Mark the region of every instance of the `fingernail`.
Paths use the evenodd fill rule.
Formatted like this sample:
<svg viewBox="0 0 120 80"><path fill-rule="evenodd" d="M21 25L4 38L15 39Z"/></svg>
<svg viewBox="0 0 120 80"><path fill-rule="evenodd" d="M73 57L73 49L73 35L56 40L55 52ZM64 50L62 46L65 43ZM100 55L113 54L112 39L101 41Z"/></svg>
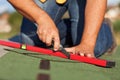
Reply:
<svg viewBox="0 0 120 80"><path fill-rule="evenodd" d="M87 54L87 57L92 57L92 55L91 54Z"/></svg>
<svg viewBox="0 0 120 80"><path fill-rule="evenodd" d="M84 56L84 53L80 53L81 56Z"/></svg>
<svg viewBox="0 0 120 80"><path fill-rule="evenodd" d="M54 51L57 51L59 49L54 49Z"/></svg>

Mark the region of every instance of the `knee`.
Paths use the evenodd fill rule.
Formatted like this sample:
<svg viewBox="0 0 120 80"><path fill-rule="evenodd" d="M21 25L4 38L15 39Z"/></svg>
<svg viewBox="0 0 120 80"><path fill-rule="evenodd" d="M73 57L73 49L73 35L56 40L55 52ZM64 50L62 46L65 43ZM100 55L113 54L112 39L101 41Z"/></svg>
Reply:
<svg viewBox="0 0 120 80"><path fill-rule="evenodd" d="M102 26L98 35L98 37L96 43L95 52L94 50L95 56L97 56L98 57L102 55L106 52L107 52L110 47L112 46L113 42L113 36L110 25L105 22L103 22Z"/></svg>
<svg viewBox="0 0 120 80"><path fill-rule="evenodd" d="M95 57L99 57L103 55L106 51L106 47L103 45L102 47L102 44L97 44L94 50L94 53Z"/></svg>
<svg viewBox="0 0 120 80"><path fill-rule="evenodd" d="M35 45L33 40L27 35L23 33L20 34L21 38L23 44L34 45Z"/></svg>

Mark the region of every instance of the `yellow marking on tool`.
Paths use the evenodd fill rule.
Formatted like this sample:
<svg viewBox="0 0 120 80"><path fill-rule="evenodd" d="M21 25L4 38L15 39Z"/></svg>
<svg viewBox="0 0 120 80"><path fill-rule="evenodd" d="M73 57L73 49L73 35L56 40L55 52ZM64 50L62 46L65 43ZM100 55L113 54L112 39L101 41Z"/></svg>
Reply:
<svg viewBox="0 0 120 80"><path fill-rule="evenodd" d="M27 48L28 47L24 44L22 44L21 49L22 49L26 50Z"/></svg>

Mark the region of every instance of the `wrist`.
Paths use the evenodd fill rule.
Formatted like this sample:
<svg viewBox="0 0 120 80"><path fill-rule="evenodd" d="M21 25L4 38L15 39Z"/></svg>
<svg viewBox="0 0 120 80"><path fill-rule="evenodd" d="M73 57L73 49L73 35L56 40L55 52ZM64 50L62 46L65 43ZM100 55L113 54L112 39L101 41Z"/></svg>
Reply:
<svg viewBox="0 0 120 80"><path fill-rule="evenodd" d="M97 35L95 34L93 35L83 35L82 40L81 38L81 43L87 44L92 47L94 47L96 45Z"/></svg>
<svg viewBox="0 0 120 80"><path fill-rule="evenodd" d="M41 11L35 19L36 24L39 25L47 18L47 13L43 11Z"/></svg>
<svg viewBox="0 0 120 80"><path fill-rule="evenodd" d="M94 50L96 43L96 41L90 40L82 40L80 44L81 45L87 45L85 46L89 47Z"/></svg>

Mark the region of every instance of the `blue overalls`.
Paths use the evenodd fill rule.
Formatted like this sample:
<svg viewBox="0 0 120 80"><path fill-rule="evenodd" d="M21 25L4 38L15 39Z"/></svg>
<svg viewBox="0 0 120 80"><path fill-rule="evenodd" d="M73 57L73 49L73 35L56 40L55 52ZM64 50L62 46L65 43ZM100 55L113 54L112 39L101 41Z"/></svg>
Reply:
<svg viewBox="0 0 120 80"><path fill-rule="evenodd" d="M48 13L48 14L52 19L55 23L59 31L60 38L62 46L67 44L73 46L80 44L81 39L84 27L84 19L86 0L67 0L67 2L65 4L61 5L55 2L57 1L53 0L48 0L44 3L43 3L38 0L34 0L37 5L41 8ZM14 41L31 45L33 45L41 47L45 47L46 45L39 39L37 34L36 33L37 29L37 25L24 17L22 23L21 27L21 31L20 35L18 35L10 39L12 41ZM113 38L111 30L108 24L104 22L103 23L99 32L95 48L94 52L96 57L100 56L106 52L111 46L113 43ZM68 11L71 18L65 19L62 18L66 11Z"/></svg>

